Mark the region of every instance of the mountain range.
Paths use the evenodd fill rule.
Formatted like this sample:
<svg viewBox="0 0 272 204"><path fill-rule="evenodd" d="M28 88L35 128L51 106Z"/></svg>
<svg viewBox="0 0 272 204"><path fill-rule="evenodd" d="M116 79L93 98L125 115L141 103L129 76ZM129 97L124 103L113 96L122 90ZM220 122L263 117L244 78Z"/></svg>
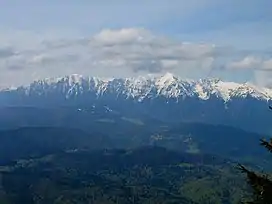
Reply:
<svg viewBox="0 0 272 204"><path fill-rule="evenodd" d="M196 122L214 124L223 124L241 128L250 131L262 133L271 133L272 131L270 123L272 115L268 110L268 106L272 98L272 90L267 88L261 88L249 83L245 83L241 84L232 82L224 82L218 79L184 80L167 72L164 76L151 76L132 78L119 78L105 79L94 77L86 77L79 75L72 75L59 78L50 78L33 82L29 85L0 91L0 107L2 111L6 108L17 107L30 107L50 109L60 107L73 107L80 111L90 111L97 107L104 107L105 112L113 112L128 116L139 117L150 117L165 122L175 123L184 122Z"/></svg>
<svg viewBox="0 0 272 204"><path fill-rule="evenodd" d="M39 203L182 203L191 204L204 203L227 204L238 203L248 197L248 188L242 174L237 171L236 164L240 163L257 170L271 170L271 161L270 154L259 147L258 141L263 137L268 138L266 134L271 133L271 113L268 108L272 98L272 89L260 88L248 83L242 84L221 81L217 79L185 80L168 73L162 76L150 76L134 78L121 78L105 79L76 75L40 80L25 86L0 91L0 204Z"/></svg>

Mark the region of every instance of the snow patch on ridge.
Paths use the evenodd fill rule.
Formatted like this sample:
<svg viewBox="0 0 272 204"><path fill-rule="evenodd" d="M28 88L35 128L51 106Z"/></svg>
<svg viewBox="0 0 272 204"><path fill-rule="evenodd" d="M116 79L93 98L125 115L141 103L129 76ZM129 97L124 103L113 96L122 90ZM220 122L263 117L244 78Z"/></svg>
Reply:
<svg viewBox="0 0 272 204"><path fill-rule="evenodd" d="M40 95L44 95L52 93L56 93L65 94L66 98L74 97L83 94L94 94L99 97L105 94L114 94L118 97L131 98L141 101L158 97L161 97L178 100L188 97L197 97L201 100L207 100L212 97L220 98L226 102L235 98L241 98L252 97L261 100L272 100L272 90L267 88L261 88L248 83L241 84L232 82L225 82L218 79L202 79L197 81L189 80L184 80L170 73L167 73L162 76L151 76L149 75L145 77L142 76L134 78L119 78L105 79L94 77L83 77L85 76L75 74L59 78L50 78L33 82L33 83L28 86L21 87L9 91L22 91L27 95L33 94Z"/></svg>

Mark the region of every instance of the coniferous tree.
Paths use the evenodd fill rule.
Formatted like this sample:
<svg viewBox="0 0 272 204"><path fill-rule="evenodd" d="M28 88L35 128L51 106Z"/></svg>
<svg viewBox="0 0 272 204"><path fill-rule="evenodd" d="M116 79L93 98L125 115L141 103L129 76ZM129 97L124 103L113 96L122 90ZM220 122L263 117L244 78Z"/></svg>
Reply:
<svg viewBox="0 0 272 204"><path fill-rule="evenodd" d="M253 171L249 170L245 167L243 165L239 164L238 166L241 171L247 175L247 181L250 186L252 189L252 197L251 201L247 202L249 204L272 204L272 180L265 174L257 173ZM265 147L268 151L272 153L272 137L269 142L263 139L260 140L260 142L261 146ZM272 109L271 107L268 108Z"/></svg>

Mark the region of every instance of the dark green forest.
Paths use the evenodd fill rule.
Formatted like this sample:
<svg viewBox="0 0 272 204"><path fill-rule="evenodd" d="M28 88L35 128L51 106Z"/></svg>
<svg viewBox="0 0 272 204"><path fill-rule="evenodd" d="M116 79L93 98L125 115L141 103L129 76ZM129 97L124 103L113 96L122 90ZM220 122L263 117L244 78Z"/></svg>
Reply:
<svg viewBox="0 0 272 204"><path fill-rule="evenodd" d="M232 204L247 201L250 197L251 190L246 181L246 176L237 168L237 164L241 163L254 170L271 169L270 163L271 159L269 152L259 147L258 142L262 135L224 126L207 125L194 123L166 124L153 120L123 117L97 117L89 122L89 128L72 128L67 125L60 125L56 127L27 126L4 130L0 130L0 204L41 204L56 203L60 204L81 203L117 203L121 204L132 203L153 203ZM245 142L252 148L244 148Z"/></svg>
<svg viewBox="0 0 272 204"><path fill-rule="evenodd" d="M1 169L1 203L84 203L193 203L238 203L241 198L242 192L247 188L244 178L238 174L233 167L235 164L230 161L207 155L179 153L160 147L143 147L132 150L104 150L82 151L74 151L49 155L39 158L18 161L16 164L7 165Z"/></svg>

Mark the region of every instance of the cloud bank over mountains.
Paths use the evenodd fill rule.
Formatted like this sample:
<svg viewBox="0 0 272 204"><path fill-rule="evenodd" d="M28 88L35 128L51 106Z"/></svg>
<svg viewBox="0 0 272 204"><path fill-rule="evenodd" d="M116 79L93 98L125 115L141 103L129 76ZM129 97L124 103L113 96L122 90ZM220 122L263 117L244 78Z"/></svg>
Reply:
<svg viewBox="0 0 272 204"><path fill-rule="evenodd" d="M239 50L234 47L226 47L214 44L185 42L181 40L160 35L143 28L124 28L122 29L105 29L88 37L50 38L33 36L33 39L22 37L20 45L13 41L7 42L0 42L0 87L15 86L28 83L34 80L50 77L54 77L73 74L75 73L85 75L104 77L123 77L150 74L163 74L167 72L171 72L185 78L196 78L219 77L225 80L232 80L235 74L244 75L244 79L264 86L269 86L272 82L272 56L261 51Z"/></svg>

